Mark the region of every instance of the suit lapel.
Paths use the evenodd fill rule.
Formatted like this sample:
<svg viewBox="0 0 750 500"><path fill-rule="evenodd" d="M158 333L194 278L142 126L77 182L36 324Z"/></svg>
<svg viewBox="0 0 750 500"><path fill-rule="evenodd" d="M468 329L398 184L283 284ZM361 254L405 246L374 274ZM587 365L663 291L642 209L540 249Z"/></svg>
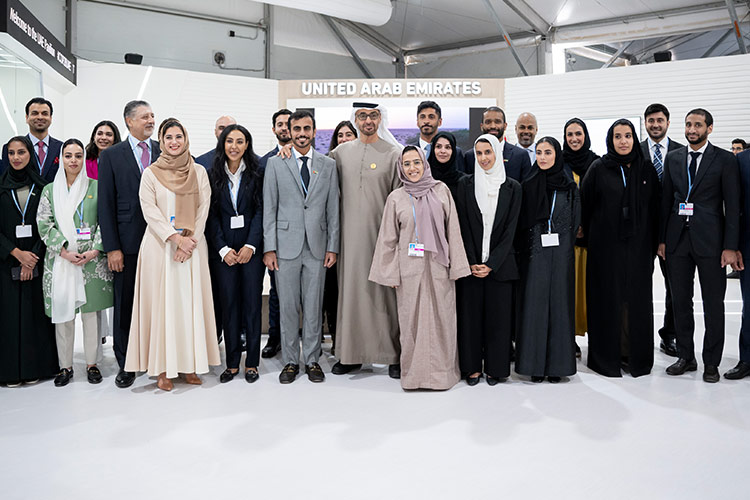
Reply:
<svg viewBox="0 0 750 500"><path fill-rule="evenodd" d="M709 143L706 149L703 154L696 176L696 178L693 183L692 191L695 191L697 187L700 182L705 176L707 171L711 166L715 157L715 149L712 144Z"/></svg>
<svg viewBox="0 0 750 500"><path fill-rule="evenodd" d="M297 161L293 153L290 158L283 159L288 168L291 175L294 180L303 198L305 198L305 193L301 182L299 169L297 165Z"/></svg>
<svg viewBox="0 0 750 500"><path fill-rule="evenodd" d="M308 188L308 198L317 184L317 180L320 176L320 170L323 164L321 159L319 153L311 148L311 161L309 166L310 168L310 182Z"/></svg>

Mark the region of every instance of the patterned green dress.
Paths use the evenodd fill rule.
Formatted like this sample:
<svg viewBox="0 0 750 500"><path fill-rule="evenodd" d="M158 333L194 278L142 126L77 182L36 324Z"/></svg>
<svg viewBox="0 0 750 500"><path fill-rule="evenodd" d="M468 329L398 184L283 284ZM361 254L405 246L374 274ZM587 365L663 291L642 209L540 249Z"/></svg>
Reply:
<svg viewBox="0 0 750 500"><path fill-rule="evenodd" d="M83 274L87 302L78 310L83 313L97 312L113 306L113 274L108 268L106 255L103 251L100 229L98 224L97 197L97 181L92 179L89 183L88 189L83 201L83 222L77 212L73 215L75 227L81 227L81 222L86 223L91 230L91 240L85 240L79 241L79 254L93 249L100 250L100 256L84 265ZM67 245L67 241L58 228L55 216L53 196L53 183L44 187L37 214L38 231L47 248L45 259L43 279L43 288L46 314L51 317L52 275L55 256L59 255L63 247Z"/></svg>

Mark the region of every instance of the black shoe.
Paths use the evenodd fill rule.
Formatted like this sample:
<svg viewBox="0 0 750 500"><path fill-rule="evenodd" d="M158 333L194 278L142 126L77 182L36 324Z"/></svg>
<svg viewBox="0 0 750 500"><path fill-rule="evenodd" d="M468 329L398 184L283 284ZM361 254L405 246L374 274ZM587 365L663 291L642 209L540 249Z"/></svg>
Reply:
<svg viewBox="0 0 750 500"><path fill-rule="evenodd" d="M548 379L549 382L553 384L556 384L560 382L561 381L561 377L555 376L549 376Z"/></svg>
<svg viewBox="0 0 750 500"><path fill-rule="evenodd" d="M345 364L338 362L333 365L331 373L338 375L342 375L346 374L359 369L363 366L360 364Z"/></svg>
<svg viewBox="0 0 750 500"><path fill-rule="evenodd" d="M495 377L488 375L487 374L486 380L488 384L488 385L493 386L497 385L498 383L503 382L507 379L503 378Z"/></svg>
<svg viewBox="0 0 750 500"><path fill-rule="evenodd" d="M134 382L135 378L135 372L128 372L123 369L121 369L115 379L115 383L118 388L127 388L131 386Z"/></svg>
<svg viewBox="0 0 750 500"><path fill-rule="evenodd" d="M472 386L473 386L477 385L480 380L481 380L482 376L480 373L478 376L472 377L468 376L466 377L466 381L467 385Z"/></svg>
<svg viewBox="0 0 750 500"><path fill-rule="evenodd" d="M718 370L718 367L710 365L705 365L704 367L703 380L708 383L715 383L719 382L720 378Z"/></svg>
<svg viewBox="0 0 750 500"><path fill-rule="evenodd" d="M73 369L63 368L55 378L54 381L54 385L57 387L61 387L65 386L70 382L73 377Z"/></svg>
<svg viewBox="0 0 750 500"><path fill-rule="evenodd" d="M220 378L220 383L228 383L228 382L233 380L233 379L238 373L238 371L233 372L228 368L221 373Z"/></svg>
<svg viewBox="0 0 750 500"><path fill-rule="evenodd" d="M247 369L245 372L245 378L246 382L251 383L252 383L256 382L259 378L259 374L256 367L252 369Z"/></svg>
<svg viewBox="0 0 750 500"><path fill-rule="evenodd" d="M389 365L389 368L388 373L390 378L396 379L400 379L401 377L401 368L400 364L396 363L398 364L393 364Z"/></svg>
<svg viewBox="0 0 750 500"><path fill-rule="evenodd" d="M689 361L683 358L679 358L675 363L666 368L666 373L669 375L676 376L681 375L688 371L697 371L697 363L695 359Z"/></svg>
<svg viewBox="0 0 750 500"><path fill-rule="evenodd" d="M280 341L279 339L275 339L269 338L266 345L263 349L261 355L264 358L271 358L275 356L281 350Z"/></svg>
<svg viewBox="0 0 750 500"><path fill-rule="evenodd" d="M309 380L316 383L323 382L325 378L324 372L320 366L316 361L305 367L305 371L307 374Z"/></svg>
<svg viewBox="0 0 750 500"><path fill-rule="evenodd" d="M299 372L299 366L295 364L289 363L284 367L279 376L280 383L284 384L288 384L293 382Z"/></svg>
<svg viewBox="0 0 750 500"><path fill-rule="evenodd" d="M576 342L575 347L575 355L577 359L581 359L582 357L582 352L580 348Z"/></svg>
<svg viewBox="0 0 750 500"><path fill-rule="evenodd" d="M679 357L678 354L676 340L675 338L671 338L667 339L662 339L660 343L660 350L669 356L674 357Z"/></svg>
<svg viewBox="0 0 750 500"><path fill-rule="evenodd" d="M87 378L89 383L93 384L97 384L102 382L103 378L101 373L97 366L92 366L87 369Z"/></svg>
<svg viewBox="0 0 750 500"><path fill-rule="evenodd" d="M533 383L539 383L543 382L544 378L544 376L533 376L532 375L531 380Z"/></svg>
<svg viewBox="0 0 750 500"><path fill-rule="evenodd" d="M725 378L731 380L737 380L741 379L750 375L750 364L743 361L739 361L737 365L733 368L726 372L724 375Z"/></svg>

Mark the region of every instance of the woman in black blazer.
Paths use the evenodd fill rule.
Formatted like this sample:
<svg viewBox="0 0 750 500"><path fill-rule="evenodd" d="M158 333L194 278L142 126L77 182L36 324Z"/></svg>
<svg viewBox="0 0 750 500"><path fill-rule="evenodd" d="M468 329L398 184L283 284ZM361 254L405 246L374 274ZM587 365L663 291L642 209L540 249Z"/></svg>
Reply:
<svg viewBox="0 0 750 500"><path fill-rule="evenodd" d="M513 244L521 203L521 184L505 175L501 144L496 137L486 133L478 138L474 147L475 157L474 174L463 178L458 182L456 203L463 240L472 275L458 280L457 297L459 366L469 385L476 385L484 372L491 386L510 376L510 360L512 308L512 282L519 277Z"/></svg>
<svg viewBox="0 0 750 500"><path fill-rule="evenodd" d="M227 368L220 376L221 383L230 382L239 372L239 365L242 353L241 331L246 333L245 380L251 383L257 381L260 350L262 290L263 270L262 253L262 177L258 170L258 160L253 151L251 133L242 125L230 125L224 129L218 140L214 162L210 172L212 198L207 227L207 237L211 245L210 251L218 253L221 259L213 285L218 287L222 312Z"/></svg>

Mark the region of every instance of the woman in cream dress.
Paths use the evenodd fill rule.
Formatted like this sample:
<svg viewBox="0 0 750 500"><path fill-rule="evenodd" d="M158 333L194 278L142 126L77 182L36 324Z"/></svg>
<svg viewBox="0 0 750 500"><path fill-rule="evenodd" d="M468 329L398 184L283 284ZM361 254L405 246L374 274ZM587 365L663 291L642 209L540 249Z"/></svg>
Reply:
<svg viewBox="0 0 750 500"><path fill-rule="evenodd" d="M157 386L163 390L172 390L172 380L182 373L189 384L200 384L201 380L196 374L208 373L209 365L221 365L216 331L208 266L208 252L204 232L210 202L211 188L205 168L197 168L189 152L189 141L183 126L174 119L164 124L160 138L161 156L143 173L139 194L144 217L148 225L139 251L133 312L126 362L126 371L147 371L150 376L158 376Z"/></svg>

